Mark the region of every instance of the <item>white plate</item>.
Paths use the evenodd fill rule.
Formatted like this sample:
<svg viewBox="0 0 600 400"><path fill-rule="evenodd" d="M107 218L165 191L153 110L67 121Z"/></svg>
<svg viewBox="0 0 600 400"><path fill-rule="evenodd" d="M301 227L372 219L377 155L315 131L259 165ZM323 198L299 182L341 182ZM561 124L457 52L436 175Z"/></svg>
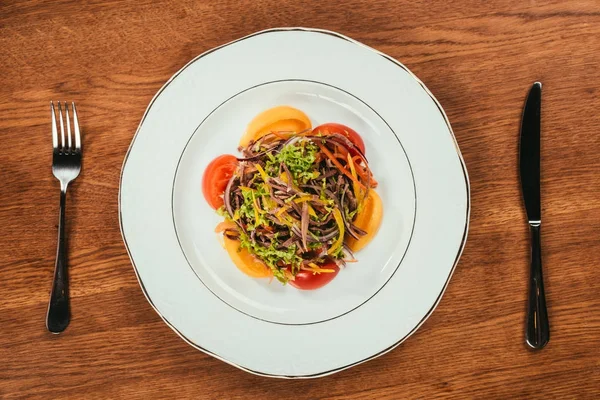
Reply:
<svg viewBox="0 0 600 400"><path fill-rule="evenodd" d="M466 239L469 215L469 191L467 173L449 124L441 107L421 82L400 63L357 42L333 32L296 28L262 31L210 51L194 59L167 82L151 102L136 133L123 166L119 200L122 234L142 288L157 313L183 338L197 348L249 372L276 377L313 377L329 374L367 360L392 349L417 329L437 305L459 258ZM375 240L356 256L360 261L343 270L332 283L317 291L305 292L272 281L250 279L236 269L212 231L220 219L205 203L200 190L202 174L207 164L217 155L236 152L237 143L251 117L267 108L285 103L307 112L314 126L326 122L343 122L361 133L366 145L366 154L378 182L384 208L384 220Z"/></svg>

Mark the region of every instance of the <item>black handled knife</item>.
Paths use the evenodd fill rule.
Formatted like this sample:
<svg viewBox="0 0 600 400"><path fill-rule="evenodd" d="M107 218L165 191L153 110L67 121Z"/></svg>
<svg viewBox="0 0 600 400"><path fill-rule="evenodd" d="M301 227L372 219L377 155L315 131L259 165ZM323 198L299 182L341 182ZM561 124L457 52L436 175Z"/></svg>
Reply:
<svg viewBox="0 0 600 400"><path fill-rule="evenodd" d="M526 341L529 346L535 349L542 349L548 342L550 336L542 273L541 246L540 232L541 224L540 177L540 144L541 90L543 85L539 82L535 82L531 88L526 101L522 117L520 149L520 174L523 196L531 234L531 260L526 332Z"/></svg>

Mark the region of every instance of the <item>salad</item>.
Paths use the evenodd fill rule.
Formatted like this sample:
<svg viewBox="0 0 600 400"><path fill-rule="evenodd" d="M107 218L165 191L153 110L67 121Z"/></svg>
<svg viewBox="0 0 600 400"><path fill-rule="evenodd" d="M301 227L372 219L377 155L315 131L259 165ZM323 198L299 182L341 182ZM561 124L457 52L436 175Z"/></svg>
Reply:
<svg viewBox="0 0 600 400"><path fill-rule="evenodd" d="M336 123L328 123L312 128L310 120L302 111L288 106L280 106L264 111L251 121L239 144L240 156L222 155L213 160L204 171L202 187L205 199L224 219L214 230L223 235L224 246L235 265L244 273L254 278L275 278L281 282L303 290L317 289L329 283L347 263L356 261L354 254L370 242L378 230L383 215L382 202L375 190L377 184L365 157L365 145L359 134L348 126Z"/></svg>

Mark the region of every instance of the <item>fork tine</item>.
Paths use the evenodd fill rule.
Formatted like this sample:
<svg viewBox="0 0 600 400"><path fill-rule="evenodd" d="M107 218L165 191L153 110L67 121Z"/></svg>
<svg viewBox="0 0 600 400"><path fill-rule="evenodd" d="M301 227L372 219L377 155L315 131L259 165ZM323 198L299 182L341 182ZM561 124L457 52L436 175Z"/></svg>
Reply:
<svg viewBox="0 0 600 400"><path fill-rule="evenodd" d="M59 151L64 152L65 150L65 135L64 128L63 115L60 100L58 103L58 109L59 115L60 121L59 119L61 134L61 150Z"/></svg>
<svg viewBox="0 0 600 400"><path fill-rule="evenodd" d="M79 126L77 114L75 104L76 103L72 102L73 120L75 139L75 149L77 150L81 150L81 140Z"/></svg>
<svg viewBox="0 0 600 400"><path fill-rule="evenodd" d="M52 137L53 149L57 149L58 147L58 137L56 119L54 105L52 101L50 103L51 114L52 124Z"/></svg>
<svg viewBox="0 0 600 400"><path fill-rule="evenodd" d="M71 130L70 118L69 114L68 105L66 102L64 104L66 117L67 133L68 152L72 151L72 147Z"/></svg>

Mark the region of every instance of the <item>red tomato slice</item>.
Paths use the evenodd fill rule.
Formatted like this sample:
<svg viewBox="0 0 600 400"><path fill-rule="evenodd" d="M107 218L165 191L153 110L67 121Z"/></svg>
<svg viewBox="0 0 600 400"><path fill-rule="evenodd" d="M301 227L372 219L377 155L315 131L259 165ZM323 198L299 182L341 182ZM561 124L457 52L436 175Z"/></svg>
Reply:
<svg viewBox="0 0 600 400"><path fill-rule="evenodd" d="M207 167L203 174L202 187L203 195L208 203L212 208L217 209L225 204L222 196L230 179L238 165L237 159L232 155L221 155L213 160Z"/></svg>
<svg viewBox="0 0 600 400"><path fill-rule="evenodd" d="M364 156L365 152L365 145L360 135L355 131L349 127L345 125L337 123L328 123L320 125L314 128L312 132L314 135L319 133L323 135L340 134L347 137L360 151ZM355 153L355 151L353 152L350 153Z"/></svg>
<svg viewBox="0 0 600 400"><path fill-rule="evenodd" d="M339 267L333 262L328 262L319 267L326 269L334 269L336 272L315 274L310 271L302 270L297 273L294 281L290 280L289 284L294 287L301 290L312 290L320 288L331 282L340 271Z"/></svg>

